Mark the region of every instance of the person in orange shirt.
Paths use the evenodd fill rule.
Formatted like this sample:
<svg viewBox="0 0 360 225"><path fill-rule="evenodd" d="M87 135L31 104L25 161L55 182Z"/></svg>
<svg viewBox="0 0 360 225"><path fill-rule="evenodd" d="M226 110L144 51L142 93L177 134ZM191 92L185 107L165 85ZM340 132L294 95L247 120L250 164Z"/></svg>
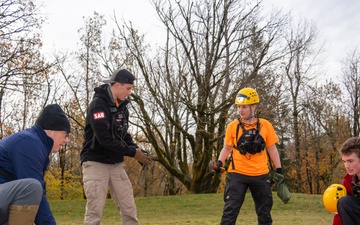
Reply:
<svg viewBox="0 0 360 225"><path fill-rule="evenodd" d="M221 225L230 225L235 224L247 190L249 189L252 195L255 205L259 225L272 225L272 218L270 212L273 204L270 173L268 162L268 154L276 168L276 172L282 176L282 169L279 154L275 144L279 141L272 125L269 121L257 117L255 113L257 105L260 102L258 94L253 88L242 88L237 95L235 101L240 118L235 120L228 124L225 135L224 146L220 153L218 160L215 167L216 172L220 172L220 170L231 153L230 161L224 194L224 198L225 204L221 221Z"/></svg>

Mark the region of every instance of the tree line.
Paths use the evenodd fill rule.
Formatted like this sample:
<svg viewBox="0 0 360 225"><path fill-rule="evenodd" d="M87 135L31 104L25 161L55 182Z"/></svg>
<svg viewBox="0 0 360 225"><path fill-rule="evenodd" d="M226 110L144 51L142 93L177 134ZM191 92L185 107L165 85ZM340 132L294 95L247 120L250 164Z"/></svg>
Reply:
<svg viewBox="0 0 360 225"><path fill-rule="evenodd" d="M242 87L254 87L258 92L261 100L257 114L273 123L280 140L278 144L287 183L291 191L300 193L321 194L329 184L341 182L344 173L337 150L343 141L352 136L359 136L360 62L360 53L356 47L341 62L341 83L326 78L328 74L322 70L321 56L325 48L315 24L281 11L266 12L262 1L232 0L206 0L196 1L150 0L165 33L159 45L147 42L146 35L137 30L131 21L118 20L116 13L109 19L96 12L90 17L84 19L84 25L78 29L80 37L77 49L70 52L57 52L46 58L42 52L41 25L44 20L41 14L41 7L31 1L11 0L1 0L0 8L0 138L31 126L45 104L59 103L70 119L72 127L71 140L58 154L51 156L51 165L46 175L51 199L83 198L81 169L79 155L82 147L86 108L92 98L94 88L115 69L126 68L132 71L137 77L130 104L131 122L131 132L136 142L155 157L155 162L147 168L143 168L132 159L126 159L127 170L132 181L136 195L173 195L183 193L213 193L221 190L225 174L217 174L208 167L209 161L217 157L223 145L226 125L238 116L234 106L235 95ZM107 26L112 28L110 33L104 31Z"/></svg>

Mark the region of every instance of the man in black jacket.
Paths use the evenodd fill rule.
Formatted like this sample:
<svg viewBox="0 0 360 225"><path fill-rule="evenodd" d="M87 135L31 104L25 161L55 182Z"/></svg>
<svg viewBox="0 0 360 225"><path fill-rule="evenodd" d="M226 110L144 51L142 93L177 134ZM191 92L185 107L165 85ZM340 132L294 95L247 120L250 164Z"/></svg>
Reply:
<svg viewBox="0 0 360 225"><path fill-rule="evenodd" d="M134 142L131 136L128 132L129 120L129 112L126 105L130 102L126 99L131 93L135 78L132 73L124 69L113 71L113 73L109 80L104 80L104 84L94 89L95 93L94 97L87 110L86 122L83 148L80 156L82 165L84 188L87 199L86 209L84 221L84 225L99 225L102 215L108 188L110 189L110 193L117 207L121 211L122 224L127 225L138 225L136 207L133 195L132 185L124 169L124 156L134 157L140 163L145 166L151 163L151 157L143 154L141 150Z"/></svg>

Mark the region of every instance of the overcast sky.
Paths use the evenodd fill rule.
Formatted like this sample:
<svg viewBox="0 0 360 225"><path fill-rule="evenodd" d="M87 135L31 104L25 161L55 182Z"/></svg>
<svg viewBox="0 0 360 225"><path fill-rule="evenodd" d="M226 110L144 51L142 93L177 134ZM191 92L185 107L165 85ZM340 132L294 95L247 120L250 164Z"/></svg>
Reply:
<svg viewBox="0 0 360 225"><path fill-rule="evenodd" d="M285 12L290 10L292 14L297 16L300 15L315 23L319 31L320 39L325 42L326 51L323 56L327 58L325 66L324 67L329 75L335 79L338 79L337 75L341 73L341 65L340 61L348 57L346 56L356 48L360 48L360 0L265 0L266 3L270 5L283 8Z"/></svg>
<svg viewBox="0 0 360 225"><path fill-rule="evenodd" d="M87 17L92 16L94 11L104 14L109 23L111 24L110 17L112 17L115 10L118 19L124 19L132 22L134 27L139 29L139 33L146 33L146 41L161 39L160 24L154 9L148 0L62 0L60 1L50 0L43 3L44 7L41 12L47 16L43 31L44 48L49 51L74 50L79 40L78 29L84 26L84 22L83 17ZM321 40L326 41L326 48L327 64L323 66L333 76L340 73L340 65L339 60L345 58L347 53L353 50L360 45L360 0L263 0L267 7L277 7L282 8L284 12L290 11L295 16L301 15L305 18L315 23L320 33Z"/></svg>

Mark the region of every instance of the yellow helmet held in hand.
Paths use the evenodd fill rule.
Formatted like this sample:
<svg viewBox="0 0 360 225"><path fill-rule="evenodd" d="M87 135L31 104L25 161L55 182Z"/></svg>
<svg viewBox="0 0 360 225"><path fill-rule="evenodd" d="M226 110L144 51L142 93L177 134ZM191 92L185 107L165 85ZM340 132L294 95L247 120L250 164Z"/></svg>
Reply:
<svg viewBox="0 0 360 225"><path fill-rule="evenodd" d="M259 99L257 92L252 88L244 88L240 90L236 96L235 100L235 104L240 105L244 105L255 104L260 102Z"/></svg>
<svg viewBox="0 0 360 225"><path fill-rule="evenodd" d="M323 203L325 207L329 212L333 213L337 213L337 204L340 198L341 198L347 195L347 192L345 187L341 184L332 184L326 189L323 195Z"/></svg>

